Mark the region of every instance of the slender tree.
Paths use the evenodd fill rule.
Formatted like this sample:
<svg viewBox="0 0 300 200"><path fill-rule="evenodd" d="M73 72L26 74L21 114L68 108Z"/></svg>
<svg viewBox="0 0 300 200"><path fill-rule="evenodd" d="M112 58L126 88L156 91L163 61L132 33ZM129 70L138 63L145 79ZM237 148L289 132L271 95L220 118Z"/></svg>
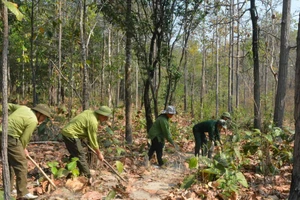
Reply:
<svg viewBox="0 0 300 200"><path fill-rule="evenodd" d="M295 107L294 111L295 127L295 139L294 144L293 161L293 165L292 178L290 190L289 199L290 200L300 199L300 181L299 183L300 177L300 162L299 158L300 154L300 13L299 16L298 26L297 43L297 55L296 59L295 84L295 95L294 99Z"/></svg>
<svg viewBox="0 0 300 200"><path fill-rule="evenodd" d="M9 170L7 153L7 149L8 143L7 145L8 127L8 97L7 78L8 70L7 72L8 58L7 60L8 54L8 45L9 47L8 38L9 27L8 24L8 12L7 7L2 4L2 9L3 31L3 39L2 60L2 136L1 134L2 164L3 168L2 172L4 187L4 198L5 200L9 200L10 198L10 181Z"/></svg>
<svg viewBox="0 0 300 200"><path fill-rule="evenodd" d="M132 100L131 95L132 78L131 59L131 46L132 30L131 25L132 27L131 14L131 8L132 4L131 0L127 0L126 22L126 53L125 74L125 96L126 100L125 104L126 104L125 108L126 120L126 129L125 134L126 134L125 138L127 143L130 144L132 143L132 129L131 118L132 120L131 113L131 104Z"/></svg>
<svg viewBox="0 0 300 200"><path fill-rule="evenodd" d="M86 39L85 34L86 36L86 30L85 26L86 26L85 22L86 18L86 0L80 0L80 33L81 49L81 53L83 69L83 100L82 104L83 106L83 110L85 110L89 108L89 78L88 74L87 57L86 43Z"/></svg>
<svg viewBox="0 0 300 200"><path fill-rule="evenodd" d="M258 14L256 9L255 0L250 0L251 5L250 10L252 25L252 48L254 67L254 128L261 129L261 122L260 103L260 69L259 65L258 46L259 41L258 38L258 34L259 34L258 30L258 26L257 22L258 18Z"/></svg>
<svg viewBox="0 0 300 200"><path fill-rule="evenodd" d="M290 20L291 0L286 0L284 1L283 2L282 14L281 27L281 34L280 55L279 70L278 79L278 83L275 102L274 117L273 122L274 120L275 125L282 128L283 122L285 106L286 88L287 83L288 71L289 47Z"/></svg>

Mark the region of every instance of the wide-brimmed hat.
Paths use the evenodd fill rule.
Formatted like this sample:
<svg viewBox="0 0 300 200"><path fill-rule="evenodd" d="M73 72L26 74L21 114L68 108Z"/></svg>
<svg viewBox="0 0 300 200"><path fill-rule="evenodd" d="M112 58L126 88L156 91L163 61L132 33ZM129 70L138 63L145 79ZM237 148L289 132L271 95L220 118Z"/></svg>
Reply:
<svg viewBox="0 0 300 200"><path fill-rule="evenodd" d="M167 108L161 112L163 113L161 114L174 114L172 115L176 114L176 111L174 106L167 106Z"/></svg>
<svg viewBox="0 0 300 200"><path fill-rule="evenodd" d="M217 119L217 124L222 126L222 128L227 129L227 125L225 120L221 119L219 119L218 121Z"/></svg>
<svg viewBox="0 0 300 200"><path fill-rule="evenodd" d="M51 111L48 105L44 104L39 104L37 105L31 109L34 110L50 118L51 118Z"/></svg>
<svg viewBox="0 0 300 200"><path fill-rule="evenodd" d="M95 110L96 113L104 116L108 116L107 117L111 115L112 114L112 110L108 107L106 106L102 106L97 110Z"/></svg>
<svg viewBox="0 0 300 200"><path fill-rule="evenodd" d="M225 118L223 117L230 119L231 121L231 116L229 112L224 112L221 116L221 118Z"/></svg>

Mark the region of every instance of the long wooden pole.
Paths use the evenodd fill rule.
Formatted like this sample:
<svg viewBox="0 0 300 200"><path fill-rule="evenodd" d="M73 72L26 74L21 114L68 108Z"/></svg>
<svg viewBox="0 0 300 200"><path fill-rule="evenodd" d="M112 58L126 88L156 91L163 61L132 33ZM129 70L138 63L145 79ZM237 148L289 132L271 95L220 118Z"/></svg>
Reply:
<svg viewBox="0 0 300 200"><path fill-rule="evenodd" d="M120 179L126 182L129 182L127 181L122 177L121 177L115 169L104 159L103 158L104 163L109 167L110 167L111 170L120 178L122 178ZM97 155L95 151L93 150L95 149L93 149L85 142L84 141L85 145L87 145L88 148L96 155Z"/></svg>
<svg viewBox="0 0 300 200"><path fill-rule="evenodd" d="M52 185L53 185L56 190L58 188L56 186L53 182L47 175L39 166L28 154L27 158L31 159L30 160L40 171L47 179L51 184Z"/></svg>

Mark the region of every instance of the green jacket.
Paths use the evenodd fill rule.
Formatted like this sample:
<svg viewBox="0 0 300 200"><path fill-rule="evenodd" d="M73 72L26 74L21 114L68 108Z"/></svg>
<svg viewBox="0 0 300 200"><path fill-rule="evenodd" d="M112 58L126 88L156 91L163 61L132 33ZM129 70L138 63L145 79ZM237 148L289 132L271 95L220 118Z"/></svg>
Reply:
<svg viewBox="0 0 300 200"><path fill-rule="evenodd" d="M8 135L12 137L20 140L24 148L27 146L31 138L32 134L36 128L38 124L38 121L34 111L32 111L29 107L15 104L8 103L8 109L11 114L9 115L8 120ZM2 124L1 126L1 134L2 132Z"/></svg>
<svg viewBox="0 0 300 200"><path fill-rule="evenodd" d="M97 115L94 111L90 110L86 110L81 113L75 117L62 129L61 133L65 136L71 138L88 138L91 147L95 149L99 147L97 139L98 122Z"/></svg>
<svg viewBox="0 0 300 200"><path fill-rule="evenodd" d="M209 140L214 142L219 141L220 143L220 133L217 127L217 120L209 120L201 122L197 124L192 128L195 130L195 131L200 133L203 134L206 132L208 132L209 136Z"/></svg>
<svg viewBox="0 0 300 200"><path fill-rule="evenodd" d="M165 143L165 139L173 145L174 145L174 143L171 137L171 135L169 127L169 118L164 114L160 114L150 129L148 133L148 138L153 139L156 137L157 137L159 142Z"/></svg>

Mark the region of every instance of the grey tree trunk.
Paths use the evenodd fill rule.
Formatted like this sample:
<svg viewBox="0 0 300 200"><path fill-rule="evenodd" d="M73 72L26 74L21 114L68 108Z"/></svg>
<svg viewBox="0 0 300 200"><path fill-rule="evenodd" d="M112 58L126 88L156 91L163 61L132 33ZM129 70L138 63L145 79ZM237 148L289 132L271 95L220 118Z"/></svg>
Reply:
<svg viewBox="0 0 300 200"><path fill-rule="evenodd" d="M230 0L230 15L231 19L230 24L230 37L229 41L230 45L229 56L229 61L228 78L228 111L231 112L232 112L233 98L233 77L234 59L234 21L234 0Z"/></svg>
<svg viewBox="0 0 300 200"><path fill-rule="evenodd" d="M297 41L297 54L296 61L295 82L295 108L294 112L295 126L295 139L294 144L293 161L293 165L292 178L290 190L289 199L290 200L300 199L300 181L299 183L300 177L300 158L299 160L300 152L300 13L299 16L298 28Z"/></svg>
<svg viewBox="0 0 300 200"><path fill-rule="evenodd" d="M276 126L281 127L282 127L283 123L285 104L286 90L288 71L289 48L289 44L290 22L291 0L284 0L283 3L281 27L281 34L280 55L279 70L278 79L278 83L275 101L274 118L273 120Z"/></svg>
<svg viewBox="0 0 300 200"><path fill-rule="evenodd" d="M30 46L30 64L32 72L32 79L33 97L33 104L34 106L38 103L36 91L36 70L35 66L33 62L33 55L34 37L34 1L32 1L31 4L31 13L30 17L31 29Z"/></svg>
<svg viewBox="0 0 300 200"><path fill-rule="evenodd" d="M86 32L85 28L86 10L86 0L80 0L80 28L81 46L81 53L83 68L83 74L84 72L83 79L83 103L82 101L83 110L85 110L89 108L89 84L88 71L88 67L86 61L87 59L85 37Z"/></svg>
<svg viewBox="0 0 300 200"><path fill-rule="evenodd" d="M126 125L125 137L128 144L132 144L132 127L131 120L132 122L131 111L131 104L132 100L131 93L132 78L131 59L131 44L132 32L131 24L132 26L131 17L131 4L132 4L131 0L127 0L126 23L126 29L127 27L126 34L126 53L125 74L125 98L126 100L125 105Z"/></svg>
<svg viewBox="0 0 300 200"><path fill-rule="evenodd" d="M61 46L62 48L62 0L59 0L58 8L59 10L59 18L60 22L59 27L58 50L58 67L61 72L61 66L62 52ZM62 90L61 81L61 76L59 72L57 79L58 83L57 88L57 105L59 106L61 102L61 88Z"/></svg>
<svg viewBox="0 0 300 200"><path fill-rule="evenodd" d="M254 128L261 129L261 120L260 105L261 107L260 100L260 69L259 65L258 46L259 41L258 38L258 25L257 23L258 17L255 2L255 0L251 0L250 3L251 3L250 10L252 25L252 48L254 67Z"/></svg>
<svg viewBox="0 0 300 200"><path fill-rule="evenodd" d="M8 21L8 12L7 7L2 4L2 8L3 30L3 39L2 60L2 113L2 136L1 140L2 156L2 164L3 168L2 172L4 188L4 198L5 200L9 200L10 198L10 191L11 193L10 184L10 179L8 162L7 151L7 137L8 131L7 133L8 121L8 86L7 75L8 45L9 45L8 40L9 42L8 34L9 30Z"/></svg>
<svg viewBox="0 0 300 200"><path fill-rule="evenodd" d="M235 101L235 107L237 108L239 107L240 95L239 97L240 80L240 72L239 74L240 68L240 58L239 60L240 54L240 23L238 20L237 25L237 36L236 41L237 39L236 46L236 66L235 75L236 81L235 86L235 93L236 97ZM238 10L237 16L240 16L239 1L239 0L237 2L237 12Z"/></svg>
<svg viewBox="0 0 300 200"><path fill-rule="evenodd" d="M216 47L215 46L216 50L215 60L216 70L216 116L214 117L218 118L219 112L218 114L219 110L219 91L220 77L219 60L219 30L218 31L219 27L217 23L216 26L216 31L215 35ZM217 17L216 21L220 20L219 19L217 14L216 18Z"/></svg>

